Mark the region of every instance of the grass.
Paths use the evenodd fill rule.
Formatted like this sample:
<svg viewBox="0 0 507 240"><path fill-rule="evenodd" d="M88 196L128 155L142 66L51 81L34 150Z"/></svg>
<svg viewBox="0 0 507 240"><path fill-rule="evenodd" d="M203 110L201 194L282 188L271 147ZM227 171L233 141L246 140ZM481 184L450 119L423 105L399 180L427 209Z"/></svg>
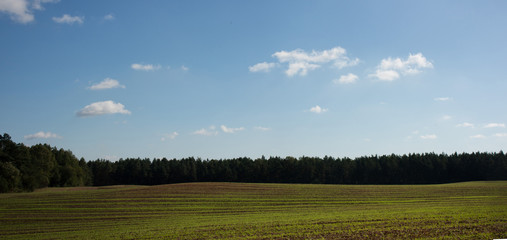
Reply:
<svg viewBox="0 0 507 240"><path fill-rule="evenodd" d="M123 186L67 188L49 188L30 193L0 194L0 238L5 239L208 239L416 239L482 239L507 238L507 181L493 182L474 182L434 185L321 185L287 184L213 183L190 183L153 186Z"/></svg>

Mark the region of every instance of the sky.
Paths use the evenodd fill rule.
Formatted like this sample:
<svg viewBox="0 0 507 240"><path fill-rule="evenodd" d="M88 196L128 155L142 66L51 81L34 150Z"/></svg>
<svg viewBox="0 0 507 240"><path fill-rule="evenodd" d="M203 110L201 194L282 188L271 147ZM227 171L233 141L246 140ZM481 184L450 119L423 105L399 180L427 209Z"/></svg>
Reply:
<svg viewBox="0 0 507 240"><path fill-rule="evenodd" d="M138 1L0 0L0 132L9 134L13 141L29 146L42 143L70 150L78 157L86 160L132 158L170 158L199 157L205 159L272 156L312 156L355 157L378 154L489 152L507 151L507 1L324 1Z"/></svg>

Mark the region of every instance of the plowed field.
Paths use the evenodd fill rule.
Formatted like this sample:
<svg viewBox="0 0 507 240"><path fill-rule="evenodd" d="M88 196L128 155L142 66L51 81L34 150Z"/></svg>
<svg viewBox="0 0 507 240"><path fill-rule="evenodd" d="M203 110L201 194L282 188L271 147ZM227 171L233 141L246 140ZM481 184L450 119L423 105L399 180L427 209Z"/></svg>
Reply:
<svg viewBox="0 0 507 240"><path fill-rule="evenodd" d="M7 239L418 239L482 239L507 238L507 181L493 182L474 182L434 185L321 185L287 184L219 183L191 183L150 186L128 186L61 188L49 188L30 193L0 194L0 239Z"/></svg>

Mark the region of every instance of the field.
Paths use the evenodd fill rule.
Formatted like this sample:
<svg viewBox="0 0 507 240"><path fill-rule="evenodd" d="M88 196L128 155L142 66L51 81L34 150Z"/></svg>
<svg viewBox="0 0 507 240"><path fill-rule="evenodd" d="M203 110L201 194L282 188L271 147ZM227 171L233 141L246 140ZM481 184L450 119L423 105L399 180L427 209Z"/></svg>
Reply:
<svg viewBox="0 0 507 240"><path fill-rule="evenodd" d="M281 184L219 183L191 183L150 186L122 186L42 189L32 193L0 194L0 239L207 239L418 239L482 239L507 238L507 181L492 182L473 182L435 185L327 185Z"/></svg>

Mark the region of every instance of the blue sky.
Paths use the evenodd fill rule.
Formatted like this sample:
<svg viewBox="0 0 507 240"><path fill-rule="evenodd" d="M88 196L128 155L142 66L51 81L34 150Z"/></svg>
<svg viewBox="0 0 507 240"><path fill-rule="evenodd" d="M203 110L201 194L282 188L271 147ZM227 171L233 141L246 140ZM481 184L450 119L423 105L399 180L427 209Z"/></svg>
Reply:
<svg viewBox="0 0 507 240"><path fill-rule="evenodd" d="M507 14L507 2L503 1L132 1L0 0L0 132L10 133L14 141L29 145L44 143L73 151L76 156L90 160L135 157L181 158L185 157L218 158L274 156L316 156L353 157L375 154L439 152L505 151L507 144L507 66Z"/></svg>

